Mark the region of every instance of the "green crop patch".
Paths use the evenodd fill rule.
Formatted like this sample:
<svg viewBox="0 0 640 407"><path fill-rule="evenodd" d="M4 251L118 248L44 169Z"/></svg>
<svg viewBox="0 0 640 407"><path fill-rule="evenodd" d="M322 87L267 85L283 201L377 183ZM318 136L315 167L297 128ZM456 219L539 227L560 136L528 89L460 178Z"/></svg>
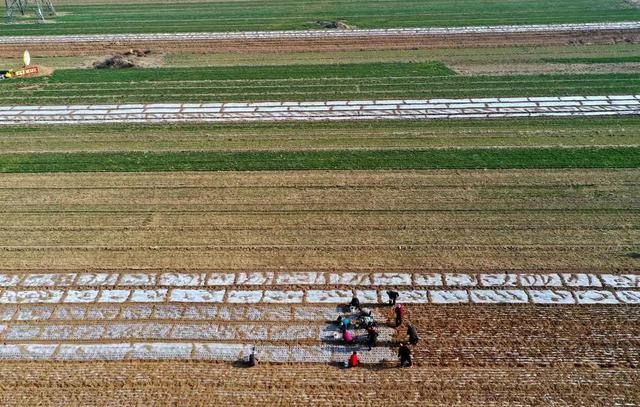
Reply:
<svg viewBox="0 0 640 407"><path fill-rule="evenodd" d="M246 66L203 68L179 68L165 69L159 68L119 70L90 70L86 69L66 70L57 70L51 78L52 83L83 83L92 81L108 83L113 82L153 82L247 80L277 80L327 78L360 78L430 76L440 76L455 75L455 73L440 62L427 62L425 63L378 63L356 64L310 65L276 66Z"/></svg>
<svg viewBox="0 0 640 407"><path fill-rule="evenodd" d="M481 25L573 23L640 20L640 11L623 0L574 0L570 1L544 0L515 1L511 0L387 0L338 0L328 1L306 0L243 1L227 0L210 2L140 3L129 3L122 1L110 1L103 4L90 4L77 0L58 5L59 16L49 19L53 24L16 24L3 27L0 35L83 34L115 33L186 32L316 29L322 28L321 22L339 21L351 27L364 28L419 27Z"/></svg>
<svg viewBox="0 0 640 407"><path fill-rule="evenodd" d="M500 169L517 168L640 168L640 147L613 147L609 148L509 148L420 150L349 151L245 152L169 152L77 153L0 154L0 171L15 173L54 172L147 172L170 171L253 171L276 170L400 170L474 168Z"/></svg>
<svg viewBox="0 0 640 407"><path fill-rule="evenodd" d="M583 57L561 58L543 58L542 61L546 63L561 64L609 64L632 63L640 63L640 56L636 55L630 56L619 56L597 57Z"/></svg>
<svg viewBox="0 0 640 407"><path fill-rule="evenodd" d="M543 118L472 120L374 120L307 122L280 122L153 124L129 123L104 125L22 126L0 126L0 151L7 153L36 152L129 151L261 151L367 149L387 150L461 147L465 148L484 147L636 146L640 144L640 116L606 117Z"/></svg>
<svg viewBox="0 0 640 407"><path fill-rule="evenodd" d="M519 75L497 76L458 76L440 63L381 63L318 65L222 67L166 69L133 69L125 71L93 70L58 70L52 77L0 83L0 105L116 103L171 103L269 101L307 101L373 99L406 99L528 96L602 95L640 93L640 73Z"/></svg>

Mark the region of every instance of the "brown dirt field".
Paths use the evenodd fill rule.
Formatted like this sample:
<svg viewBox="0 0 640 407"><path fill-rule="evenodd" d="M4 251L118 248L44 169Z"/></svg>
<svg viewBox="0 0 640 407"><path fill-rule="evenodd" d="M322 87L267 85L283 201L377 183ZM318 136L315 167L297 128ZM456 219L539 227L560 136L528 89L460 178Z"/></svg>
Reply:
<svg viewBox="0 0 640 407"><path fill-rule="evenodd" d="M637 269L637 260L630 254L638 252L638 224L635 220L638 170L511 171L319 172L101 174L17 175L8 174L0 179L0 211L4 212L0 226L6 232L0 239L0 269L45 269L104 268L247 269L308 268L324 270L370 269L494 269L539 270L575 269L619 271Z"/></svg>
<svg viewBox="0 0 640 407"><path fill-rule="evenodd" d="M602 244L633 245L640 237L637 230L628 230L622 227L605 229L561 228L545 228L537 231L534 224L530 229L498 230L491 228L472 230L465 228L465 233L461 234L460 227L450 228L425 228L413 225L390 227L381 227L375 226L349 227L282 228L275 226L269 226L258 229L250 226L230 228L199 226L189 228L157 227L114 228L75 228L71 230L55 228L39 228L35 230L11 229L11 234L0 235L0 245L10 246L19 243L24 246L47 246L52 242L64 242L68 245L110 246L116 240L120 246L189 246L208 245L212 246L253 245L309 245L322 246L329 242L333 245L435 245L439 244L456 245L588 245L598 241Z"/></svg>
<svg viewBox="0 0 640 407"><path fill-rule="evenodd" d="M233 52L285 52L313 50L318 51L328 51L406 49L461 48L528 45L604 44L612 44L624 42L635 43L640 42L640 31L620 31L612 30L597 32L546 33L483 34L422 37L405 36L395 37L363 38L317 39L312 40L304 39L270 40L212 41L122 42L114 42L79 44L75 43L43 43L28 45L32 55L49 56L100 55L122 52L123 49L134 48L150 49L156 53L169 53L173 52L188 53ZM0 54L4 57L19 57L24 51L24 46L8 45L0 45Z"/></svg>
<svg viewBox="0 0 640 407"><path fill-rule="evenodd" d="M620 404L634 405L640 403L640 375L637 369L619 368L497 367L493 368L445 367L426 366L406 369L352 369L347 371L331 366L314 365L278 366L261 365L253 369L236 368L229 364L200 362L123 362L55 363L39 362L35 363L5 363L0 366L0 402L5 405L95 405L112 406L135 405L339 405L412 405L431 406L454 405L520 406L527 405L587 405L592 406Z"/></svg>
<svg viewBox="0 0 640 407"><path fill-rule="evenodd" d="M352 186L361 187L374 186L387 187L400 185L422 188L437 186L455 186L466 187L476 185L511 186L534 185L542 186L591 185L633 185L638 184L640 169L579 169L515 170L438 170L416 171L313 171L201 172L125 173L56 173L54 177L50 174L25 174L7 173L0 176L0 189L12 189L33 188L37 189L74 188L171 188L189 187L226 188L240 187L251 188L259 186L293 188L314 186L319 187L343 187Z"/></svg>
<svg viewBox="0 0 640 407"><path fill-rule="evenodd" d="M563 73L567 74L602 73L637 73L640 69L640 64L636 63L596 64L555 64L533 63L516 63L512 64L487 65L485 64L447 64L448 67L462 75L488 75L525 74L538 75L542 73Z"/></svg>
<svg viewBox="0 0 640 407"><path fill-rule="evenodd" d="M382 346L395 346L406 339L406 322L414 323L421 339L413 348L415 364L419 366L482 367L528 367L537 366L609 368L613 367L640 368L640 306L572 305L549 306L535 305L411 305L408 311L408 317L398 330L391 344L386 342ZM98 310L107 315L115 313L121 317L96 318L77 317L73 320L41 317L39 321L14 320L6 323L13 327L63 327L79 325L102 326L145 323L149 322L160 325L178 324L234 327L256 326L280 329L283 325L279 305L261 305L262 319L247 318L243 309L258 307L226 303L226 308L234 312L235 317L206 314L196 320L179 317L150 318L152 304L125 304L71 305L71 307ZM78 336L66 339L65 342L82 343L118 343L127 338L134 342L149 340L169 340L153 331L133 331L126 334L119 333L116 337L94 337ZM318 345L318 338L279 338L247 339L245 331L234 331L233 336L215 342L249 341L254 344L299 345ZM47 335L41 332L39 337L26 339L9 337L2 340L6 343L56 343L60 340L49 330ZM50 305L22 305L23 315L45 315ZM317 329L325 325L325 320L297 321L300 326ZM269 308L276 309L275 314L279 316L270 322L264 315ZM376 308L379 314L391 313L391 307ZM171 337L171 342L188 342L192 339Z"/></svg>
<svg viewBox="0 0 640 407"><path fill-rule="evenodd" d="M587 232L595 230L607 231L622 228L630 229L636 219L635 213L594 213L582 212L570 213L562 211L554 212L534 212L526 215L510 212L484 214L479 220L476 212L449 212L433 213L425 217L423 213L406 211L394 213L359 212L329 213L316 212L302 213L240 213L230 216L224 213L209 212L191 213L174 212L149 214L145 213L65 213L63 217L57 213L24 213L16 217L8 216L0 219L0 231L20 230L24 231L57 230L64 231L99 230L150 230L156 228L166 230L180 230L188 231L200 228L207 230L294 230L305 227L311 230L423 230L440 229L444 231L461 228L471 231L477 230L494 229L507 225L514 229L527 229L540 230L561 228L583 230Z"/></svg>
<svg viewBox="0 0 640 407"><path fill-rule="evenodd" d="M0 181L0 271L34 273L50 270L146 269L252 271L443 270L478 273L484 270L607 272L638 271L638 261L629 254L638 251L637 203L639 170L384 171L101 174L4 174ZM351 405L607 405L640 403L640 306L536 306L426 305L409 307L408 320L416 325L422 341L415 349L416 367L398 370L393 364L344 371L332 365L264 365L251 369L213 362L0 362L0 405L334 405L345 402ZM24 322L13 318L7 325L55 326L55 321ZM214 316L196 323L244 324ZM129 302L112 308L137 307ZM31 342L52 341L41 337ZM39 308L22 304L21 309ZM312 343L309 339L290 343Z"/></svg>
<svg viewBox="0 0 640 407"><path fill-rule="evenodd" d="M613 273L637 270L637 261L632 254L638 252L637 246L587 247L546 247L488 246L464 247L436 246L432 247L410 246L393 247L383 246L338 246L310 247L298 246L236 247L230 248L215 246L197 248L167 247L129 247L113 248L76 246L59 248L45 247L0 249L0 267L8 270L33 269L101 269L108 268L131 269L165 268L177 271L209 269L214 268L226 270L258 270L282 268L292 270L375 270L418 269L494 271L498 269L552 271L571 269L583 271L603 270Z"/></svg>
<svg viewBox="0 0 640 407"><path fill-rule="evenodd" d="M434 365L490 366L503 364L516 365L535 365L596 366L605 367L620 366L640 368L640 307L628 306L603 307L599 306L492 306L426 305L410 307L409 319L417 328L422 340L415 349L416 361L421 364Z"/></svg>

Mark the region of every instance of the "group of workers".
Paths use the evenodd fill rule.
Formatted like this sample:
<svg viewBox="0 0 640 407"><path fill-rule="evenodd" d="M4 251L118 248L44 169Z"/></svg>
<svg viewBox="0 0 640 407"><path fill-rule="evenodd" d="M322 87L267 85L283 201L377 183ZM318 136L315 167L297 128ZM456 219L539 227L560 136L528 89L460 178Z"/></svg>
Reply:
<svg viewBox="0 0 640 407"><path fill-rule="evenodd" d="M348 305L349 312L358 311L357 315L353 320L348 316L338 316L336 321L342 334L343 341L347 344L354 344L356 340L350 330L350 328L354 328L365 329L367 333L366 340L366 344L370 350L377 345L379 333L377 329L377 324L370 310L363 309L359 299L354 296ZM406 312L404 306L396 303L399 297L399 293L395 291L387 291L388 301L388 305L393 306L396 328L401 326ZM408 367L412 366L412 351L406 343L401 343L398 350L398 356L400 363L400 367ZM418 344L419 338L415 326L411 324L407 324L407 335L409 339L409 344L414 345ZM347 363L348 367L357 367L361 361L357 352L354 350ZM258 361L256 354L256 349L254 346L247 360L247 365L252 367L257 365Z"/></svg>
<svg viewBox="0 0 640 407"><path fill-rule="evenodd" d="M377 323L372 315L371 311L360 309L357 317L353 321L351 318L343 316L339 316L336 321L342 334L343 341L347 344L351 344L355 343L354 335L351 333L350 328L356 328L365 329L367 333L366 343L369 347L370 350L377 345L377 341L379 334L376 327Z"/></svg>
<svg viewBox="0 0 640 407"><path fill-rule="evenodd" d="M366 329L367 333L366 343L371 351L377 344L379 334L376 328L376 323L372 315L371 311L363 309L358 298L354 296L348 306L350 312L356 309L359 313L353 322L350 317L338 316L337 322L342 333L343 341L347 344L351 344L355 343L355 339L353 335L348 329L352 326ZM390 290L386 292L388 299L388 305L393 306L396 328L401 326L406 313L404 306L396 303L399 297L399 293L395 291ZM412 366L412 351L406 343L401 343L398 350L398 356L400 363L400 367ZM415 326L411 324L407 324L407 335L409 339L409 344L414 345L418 344L419 338ZM357 351L354 350L347 363L348 367L355 367L359 365L360 359Z"/></svg>

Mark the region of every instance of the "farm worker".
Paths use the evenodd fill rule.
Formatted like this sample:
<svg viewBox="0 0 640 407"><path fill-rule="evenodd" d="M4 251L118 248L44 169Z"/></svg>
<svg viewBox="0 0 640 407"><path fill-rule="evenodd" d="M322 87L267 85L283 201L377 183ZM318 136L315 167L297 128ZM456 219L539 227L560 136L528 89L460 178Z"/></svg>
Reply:
<svg viewBox="0 0 640 407"><path fill-rule="evenodd" d="M352 344L354 340L353 336L349 330L345 330L343 333L343 339L346 344Z"/></svg>
<svg viewBox="0 0 640 407"><path fill-rule="evenodd" d="M405 343L402 343L398 351L398 356L400 360L400 367L408 366L412 366L411 350L410 349Z"/></svg>
<svg viewBox="0 0 640 407"><path fill-rule="evenodd" d="M356 296L354 296L351 301L349 305L351 306L349 307L355 308L359 310L361 310L361 306L360 301Z"/></svg>
<svg viewBox="0 0 640 407"><path fill-rule="evenodd" d="M249 356L249 358L248 363L250 367L253 367L257 365L258 361L255 351L255 346L252 350L252 352Z"/></svg>
<svg viewBox="0 0 640 407"><path fill-rule="evenodd" d="M395 307L395 318L396 326L400 326L402 323L403 318L405 314L405 312L404 307L400 304Z"/></svg>
<svg viewBox="0 0 640 407"><path fill-rule="evenodd" d="M351 321L349 318L345 317L341 317L340 322L340 330L344 332L346 330L350 327Z"/></svg>
<svg viewBox="0 0 640 407"><path fill-rule="evenodd" d="M377 345L378 334L377 330L373 327L369 327L367 330L367 345L369 346L369 350L372 350L373 347Z"/></svg>
<svg viewBox="0 0 640 407"><path fill-rule="evenodd" d="M413 324L409 324L407 328L407 334L409 337L409 342L411 345L415 345L418 343L419 339L416 329Z"/></svg>
<svg viewBox="0 0 640 407"><path fill-rule="evenodd" d="M349 367L357 367L359 363L360 362L359 357L356 351L354 351L350 357L349 360Z"/></svg>
<svg viewBox="0 0 640 407"><path fill-rule="evenodd" d="M393 306L394 305L395 305L397 300L399 296L399 294L397 291L389 290L390 291L386 291L386 293L389 299L388 304Z"/></svg>
<svg viewBox="0 0 640 407"><path fill-rule="evenodd" d="M375 321L373 317L369 314L365 314L365 315L361 317L361 324L366 328L368 328L375 325Z"/></svg>

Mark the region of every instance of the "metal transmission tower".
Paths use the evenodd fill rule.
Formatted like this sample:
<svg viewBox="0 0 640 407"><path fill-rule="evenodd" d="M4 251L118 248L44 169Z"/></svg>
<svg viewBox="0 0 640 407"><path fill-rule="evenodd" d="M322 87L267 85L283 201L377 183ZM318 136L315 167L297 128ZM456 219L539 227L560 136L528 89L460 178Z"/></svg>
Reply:
<svg viewBox="0 0 640 407"><path fill-rule="evenodd" d="M16 15L19 14L23 16L31 12L36 20L36 22L41 23L45 21L45 14L52 16L56 14L55 9L51 0L5 0L5 4L6 10L5 15L5 19L7 23L13 22Z"/></svg>

